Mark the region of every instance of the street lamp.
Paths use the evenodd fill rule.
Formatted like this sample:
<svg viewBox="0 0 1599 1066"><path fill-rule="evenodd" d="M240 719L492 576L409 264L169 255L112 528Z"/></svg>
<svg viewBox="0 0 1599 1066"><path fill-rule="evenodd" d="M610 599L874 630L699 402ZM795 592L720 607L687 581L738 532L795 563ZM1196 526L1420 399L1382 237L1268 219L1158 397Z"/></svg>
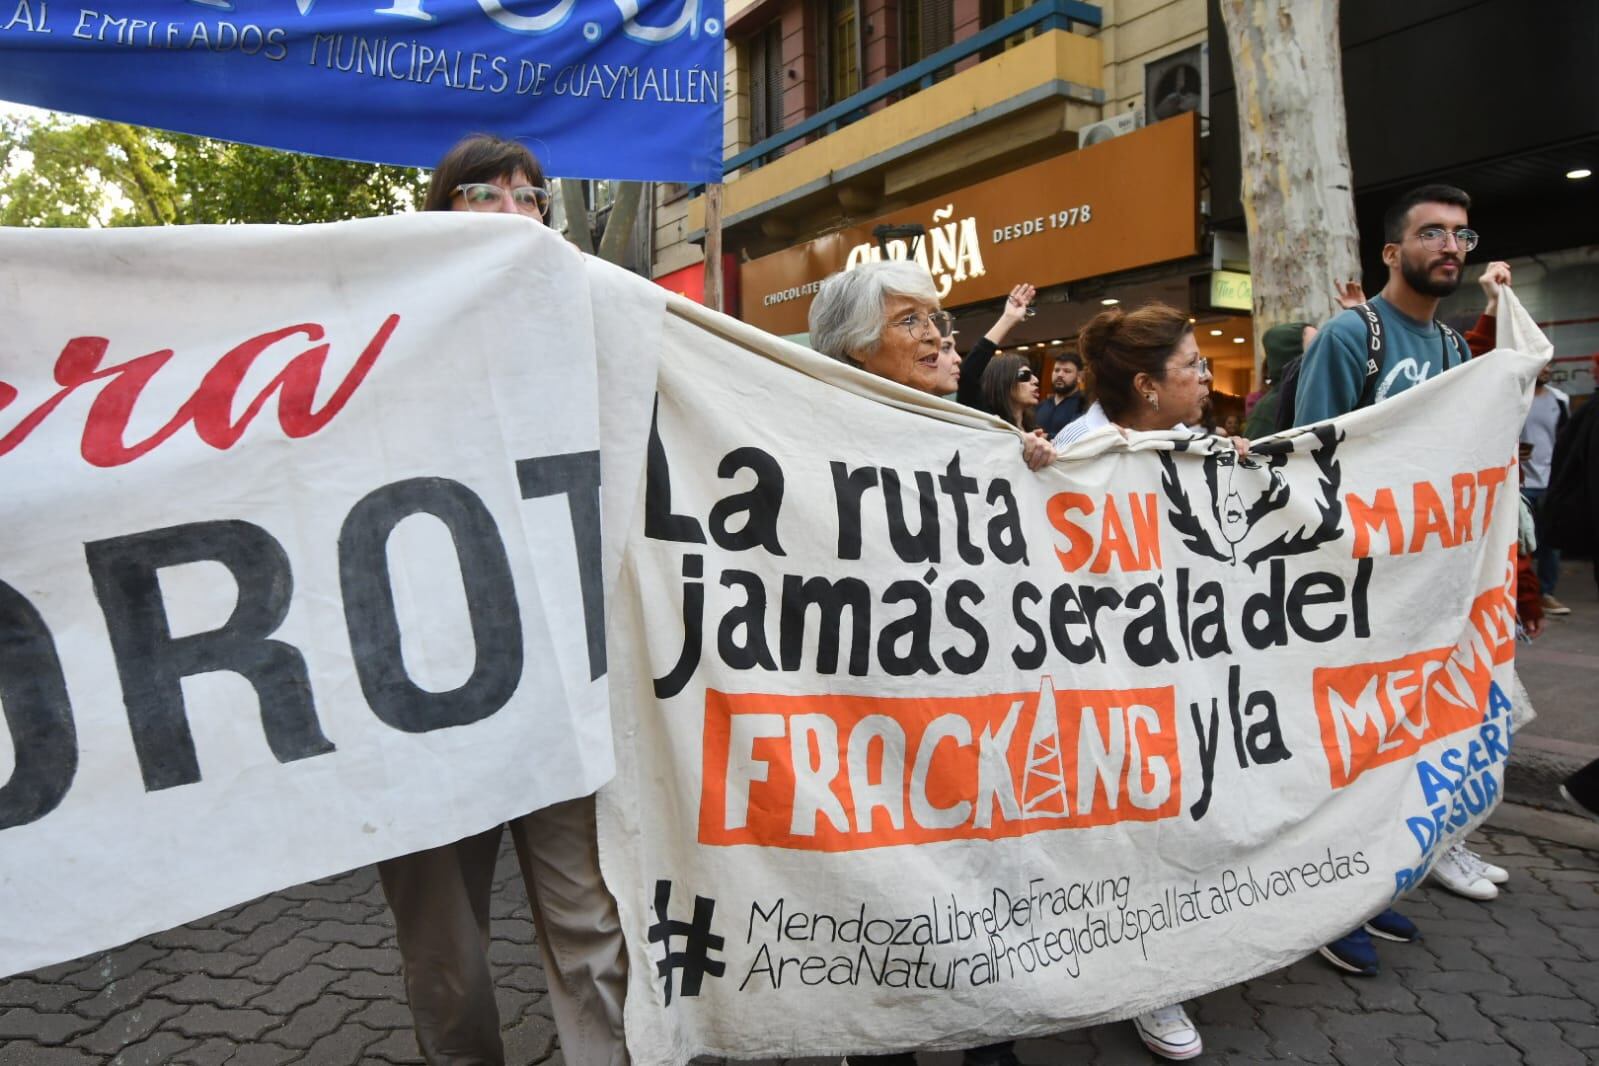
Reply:
<svg viewBox="0 0 1599 1066"><path fill-rule="evenodd" d="M896 239L908 241L908 250L909 258L915 259L919 243L926 233L926 227L921 224L913 223L909 224L884 224L874 227L872 231L882 255L886 258L888 254L886 244L887 240Z"/></svg>

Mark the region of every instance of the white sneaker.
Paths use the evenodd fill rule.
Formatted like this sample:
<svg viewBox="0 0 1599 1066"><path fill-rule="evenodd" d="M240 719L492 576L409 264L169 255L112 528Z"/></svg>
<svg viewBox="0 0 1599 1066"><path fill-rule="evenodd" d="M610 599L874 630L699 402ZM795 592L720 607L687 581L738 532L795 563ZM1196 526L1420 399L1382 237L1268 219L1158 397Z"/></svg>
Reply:
<svg viewBox="0 0 1599 1066"><path fill-rule="evenodd" d="M1488 862L1478 853L1462 844L1461 846L1466 853L1476 864L1482 876L1491 883L1498 885L1506 884L1510 878L1510 872L1504 868Z"/></svg>
<svg viewBox="0 0 1599 1066"><path fill-rule="evenodd" d="M1170 1060L1186 1060L1200 1055L1203 1049L1201 1037L1180 1003L1137 1016L1132 1020L1144 1045L1155 1054Z"/></svg>
<svg viewBox="0 0 1599 1066"><path fill-rule="evenodd" d="M1484 901L1495 899L1498 894L1498 887L1484 875L1478 858L1461 844L1457 843L1450 846L1435 863L1430 874L1441 886L1458 895L1475 900Z"/></svg>

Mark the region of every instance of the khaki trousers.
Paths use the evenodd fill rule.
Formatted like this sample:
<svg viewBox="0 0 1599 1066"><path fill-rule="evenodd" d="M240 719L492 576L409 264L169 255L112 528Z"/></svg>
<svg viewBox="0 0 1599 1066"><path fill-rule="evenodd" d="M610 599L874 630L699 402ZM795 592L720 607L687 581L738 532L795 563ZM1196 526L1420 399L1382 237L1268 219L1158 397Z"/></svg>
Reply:
<svg viewBox="0 0 1599 1066"><path fill-rule="evenodd" d="M421 1052L430 1066L506 1066L491 970L487 960L492 882L504 825L461 841L378 863L381 884L395 919L408 999ZM594 798L589 796L549 807L508 822L531 907L561 1046L568 1066L629 1066L622 1019L628 962L614 899L603 883L598 862Z"/></svg>

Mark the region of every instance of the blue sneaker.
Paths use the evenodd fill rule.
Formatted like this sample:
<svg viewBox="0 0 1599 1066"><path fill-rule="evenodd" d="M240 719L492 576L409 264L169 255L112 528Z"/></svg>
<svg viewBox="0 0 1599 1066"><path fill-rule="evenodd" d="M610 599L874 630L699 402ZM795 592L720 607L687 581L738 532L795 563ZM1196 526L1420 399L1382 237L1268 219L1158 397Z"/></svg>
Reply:
<svg viewBox="0 0 1599 1066"><path fill-rule="evenodd" d="M1368 932L1362 927L1331 943L1320 948L1319 953L1328 961L1342 971L1361 976L1375 976L1379 969L1377 955Z"/></svg>
<svg viewBox="0 0 1599 1066"><path fill-rule="evenodd" d="M1363 927L1365 932L1388 941L1403 943L1410 943L1420 939L1420 932L1417 926L1411 921L1392 909L1386 909L1366 922Z"/></svg>

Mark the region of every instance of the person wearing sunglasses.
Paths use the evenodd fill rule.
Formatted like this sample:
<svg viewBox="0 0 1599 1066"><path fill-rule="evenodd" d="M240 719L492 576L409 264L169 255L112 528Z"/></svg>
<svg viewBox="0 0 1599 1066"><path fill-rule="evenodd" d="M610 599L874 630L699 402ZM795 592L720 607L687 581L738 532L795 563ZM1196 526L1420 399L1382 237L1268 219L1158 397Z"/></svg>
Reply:
<svg viewBox="0 0 1599 1066"><path fill-rule="evenodd" d="M1389 277L1381 293L1366 304L1340 312L1320 330L1301 364L1293 414L1294 424L1304 425L1334 417L1393 396L1462 363L1471 356L1463 338L1435 321L1439 301L1460 286L1466 256L1477 247L1479 236L1469 225L1470 198L1464 190L1436 183L1411 190L1392 203L1385 213L1383 258ZM1368 375L1369 321L1362 308L1370 308L1381 325L1381 366Z"/></svg>
<svg viewBox="0 0 1599 1066"><path fill-rule="evenodd" d="M406 991L420 1052L429 1066L502 1066L506 1061L488 951L490 906L496 867L505 830L509 828L527 893L548 983L548 993L565 1060L574 1066L629 1066L623 1026L623 1003L627 979L626 953L615 901L603 880L598 860L594 796L554 804L465 839L378 863L381 886L394 917ZM542 222L548 198L539 161L520 143L480 133L456 143L434 169L423 210L512 212Z"/></svg>
<svg viewBox="0 0 1599 1066"><path fill-rule="evenodd" d="M1034 414L1039 402L1039 377L1026 358L1018 354L1013 353L992 358L980 379L978 407L1001 418L1025 432L1034 432Z"/></svg>

